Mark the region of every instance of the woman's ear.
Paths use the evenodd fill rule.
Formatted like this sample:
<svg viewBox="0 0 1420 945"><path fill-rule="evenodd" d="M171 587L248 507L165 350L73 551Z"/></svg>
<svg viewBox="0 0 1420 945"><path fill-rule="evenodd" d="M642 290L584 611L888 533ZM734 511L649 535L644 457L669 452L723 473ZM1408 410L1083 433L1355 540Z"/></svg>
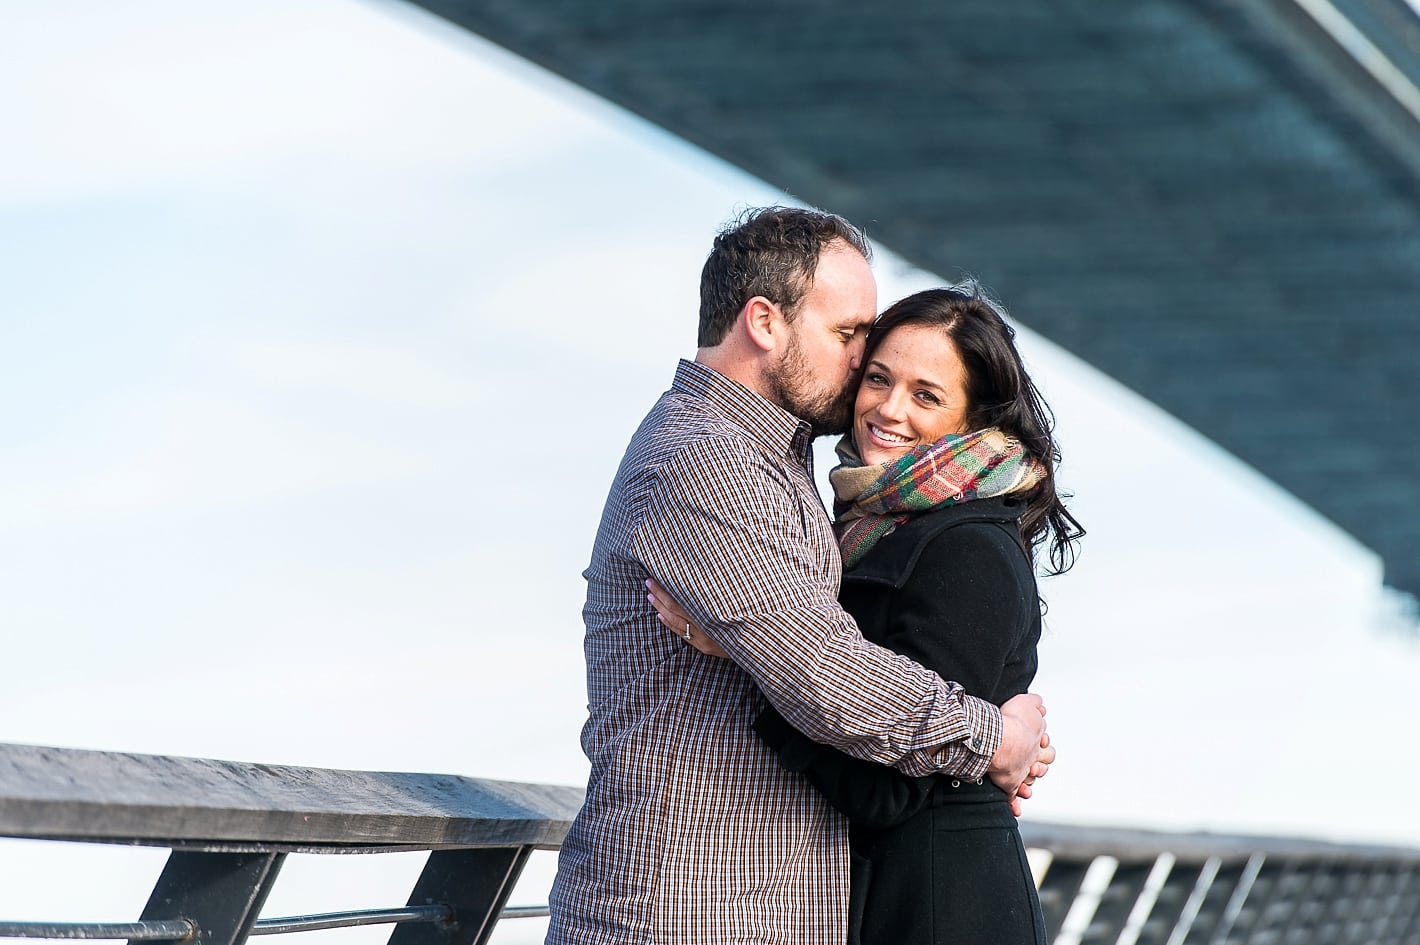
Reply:
<svg viewBox="0 0 1420 945"><path fill-rule="evenodd" d="M755 296L748 301L741 311L740 317L745 327L747 335L755 346L765 352L773 351L781 339L784 325L782 313L778 305L761 296Z"/></svg>

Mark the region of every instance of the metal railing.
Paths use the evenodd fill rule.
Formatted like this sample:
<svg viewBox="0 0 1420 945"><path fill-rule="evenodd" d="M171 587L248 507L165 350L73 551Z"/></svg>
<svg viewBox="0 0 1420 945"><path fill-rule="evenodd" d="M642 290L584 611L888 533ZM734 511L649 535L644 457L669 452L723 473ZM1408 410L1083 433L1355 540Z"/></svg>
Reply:
<svg viewBox="0 0 1420 945"><path fill-rule="evenodd" d="M1378 945L1420 945L1420 850L1369 845L1347 845L1281 838L1198 833L1185 834L1025 823L1021 831L1028 848L1046 853L1049 862L1039 880L1041 902L1054 945Z"/></svg>
<svg viewBox="0 0 1420 945"><path fill-rule="evenodd" d="M0 922L0 937L190 942L205 945L240 945L248 936L392 923L391 945L478 945L487 941L499 918L547 914L544 907L506 907L507 898L533 849L557 849L583 798L579 789L438 775L343 771L0 744L0 837L162 846L172 850L137 923ZM384 853L429 851L427 861L403 907L278 918L257 918L288 853Z"/></svg>
<svg viewBox="0 0 1420 945"><path fill-rule="evenodd" d="M579 789L438 775L340 771L0 744L0 836L167 847L170 856L137 923L0 922L0 937L190 942L205 945L240 945L248 936L392 923L391 945L473 945L486 942L500 918L547 915L543 906L507 907L507 898L533 849L557 849L583 797ZM1041 901L1054 945L1420 945L1420 850L1230 835L1169 833L1026 823L1021 828L1039 877ZM430 851L423 870L403 907L279 918L257 918L287 854Z"/></svg>

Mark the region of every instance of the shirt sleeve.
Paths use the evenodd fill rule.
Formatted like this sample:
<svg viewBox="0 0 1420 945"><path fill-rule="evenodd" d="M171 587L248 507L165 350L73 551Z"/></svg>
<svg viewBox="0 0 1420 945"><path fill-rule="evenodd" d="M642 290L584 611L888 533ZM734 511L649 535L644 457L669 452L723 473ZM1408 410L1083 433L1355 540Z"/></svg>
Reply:
<svg viewBox="0 0 1420 945"><path fill-rule="evenodd" d="M760 714L754 724L756 732L775 751L782 766L787 770L800 773L820 792L831 805L856 825L876 829L886 829L907 821L925 805L939 776L909 777L894 768L861 760L812 741L789 725L777 711L770 706Z"/></svg>
<svg viewBox="0 0 1420 945"><path fill-rule="evenodd" d="M1023 692L1034 676L1038 605L1028 569L1012 539L994 525L965 525L946 530L925 548L910 577L894 595L884 641L889 646L944 675L958 674L980 691L1007 697ZM916 814L929 799L933 779L910 778L892 769L871 765L808 740L769 709L755 723L756 732L775 750L783 767L802 773L834 807L858 825L881 829L901 824Z"/></svg>
<svg viewBox="0 0 1420 945"><path fill-rule="evenodd" d="M632 553L749 675L788 722L809 737L858 758L891 765L913 776L942 772L973 778L983 775L1001 739L1000 711L905 657L867 642L836 599L836 576L826 576L822 552L812 548L806 515L823 515L822 508L808 508L785 472L757 451L725 440L706 438L683 451L658 472L632 539Z"/></svg>

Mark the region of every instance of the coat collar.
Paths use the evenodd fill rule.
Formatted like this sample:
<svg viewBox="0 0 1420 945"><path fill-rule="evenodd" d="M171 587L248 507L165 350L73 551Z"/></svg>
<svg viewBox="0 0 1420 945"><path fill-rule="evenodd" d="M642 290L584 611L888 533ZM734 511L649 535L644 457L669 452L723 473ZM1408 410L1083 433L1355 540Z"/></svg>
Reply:
<svg viewBox="0 0 1420 945"><path fill-rule="evenodd" d="M1025 510L1025 500L1012 496L999 496L946 506L915 516L882 538L855 567L844 573L842 581L876 583L900 589L911 574L924 548L942 532L957 525L974 522L998 523L1014 525Z"/></svg>

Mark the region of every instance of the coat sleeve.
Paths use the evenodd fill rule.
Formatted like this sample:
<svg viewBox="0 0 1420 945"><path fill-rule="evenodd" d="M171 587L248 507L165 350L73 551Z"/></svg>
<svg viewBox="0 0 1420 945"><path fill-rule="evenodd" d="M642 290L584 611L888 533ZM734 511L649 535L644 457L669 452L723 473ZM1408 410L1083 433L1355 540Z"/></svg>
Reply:
<svg viewBox="0 0 1420 945"><path fill-rule="evenodd" d="M1029 564L1009 532L995 525L968 523L945 530L928 544L902 588L893 594L883 644L946 677L965 681L969 690L998 695L1010 668L1011 686L1028 684L1034 672L1039 609ZM756 722L756 731L777 752L784 767L800 772L855 824L881 829L905 822L926 804L935 778L910 778L883 766L864 763L809 741L769 709Z"/></svg>

